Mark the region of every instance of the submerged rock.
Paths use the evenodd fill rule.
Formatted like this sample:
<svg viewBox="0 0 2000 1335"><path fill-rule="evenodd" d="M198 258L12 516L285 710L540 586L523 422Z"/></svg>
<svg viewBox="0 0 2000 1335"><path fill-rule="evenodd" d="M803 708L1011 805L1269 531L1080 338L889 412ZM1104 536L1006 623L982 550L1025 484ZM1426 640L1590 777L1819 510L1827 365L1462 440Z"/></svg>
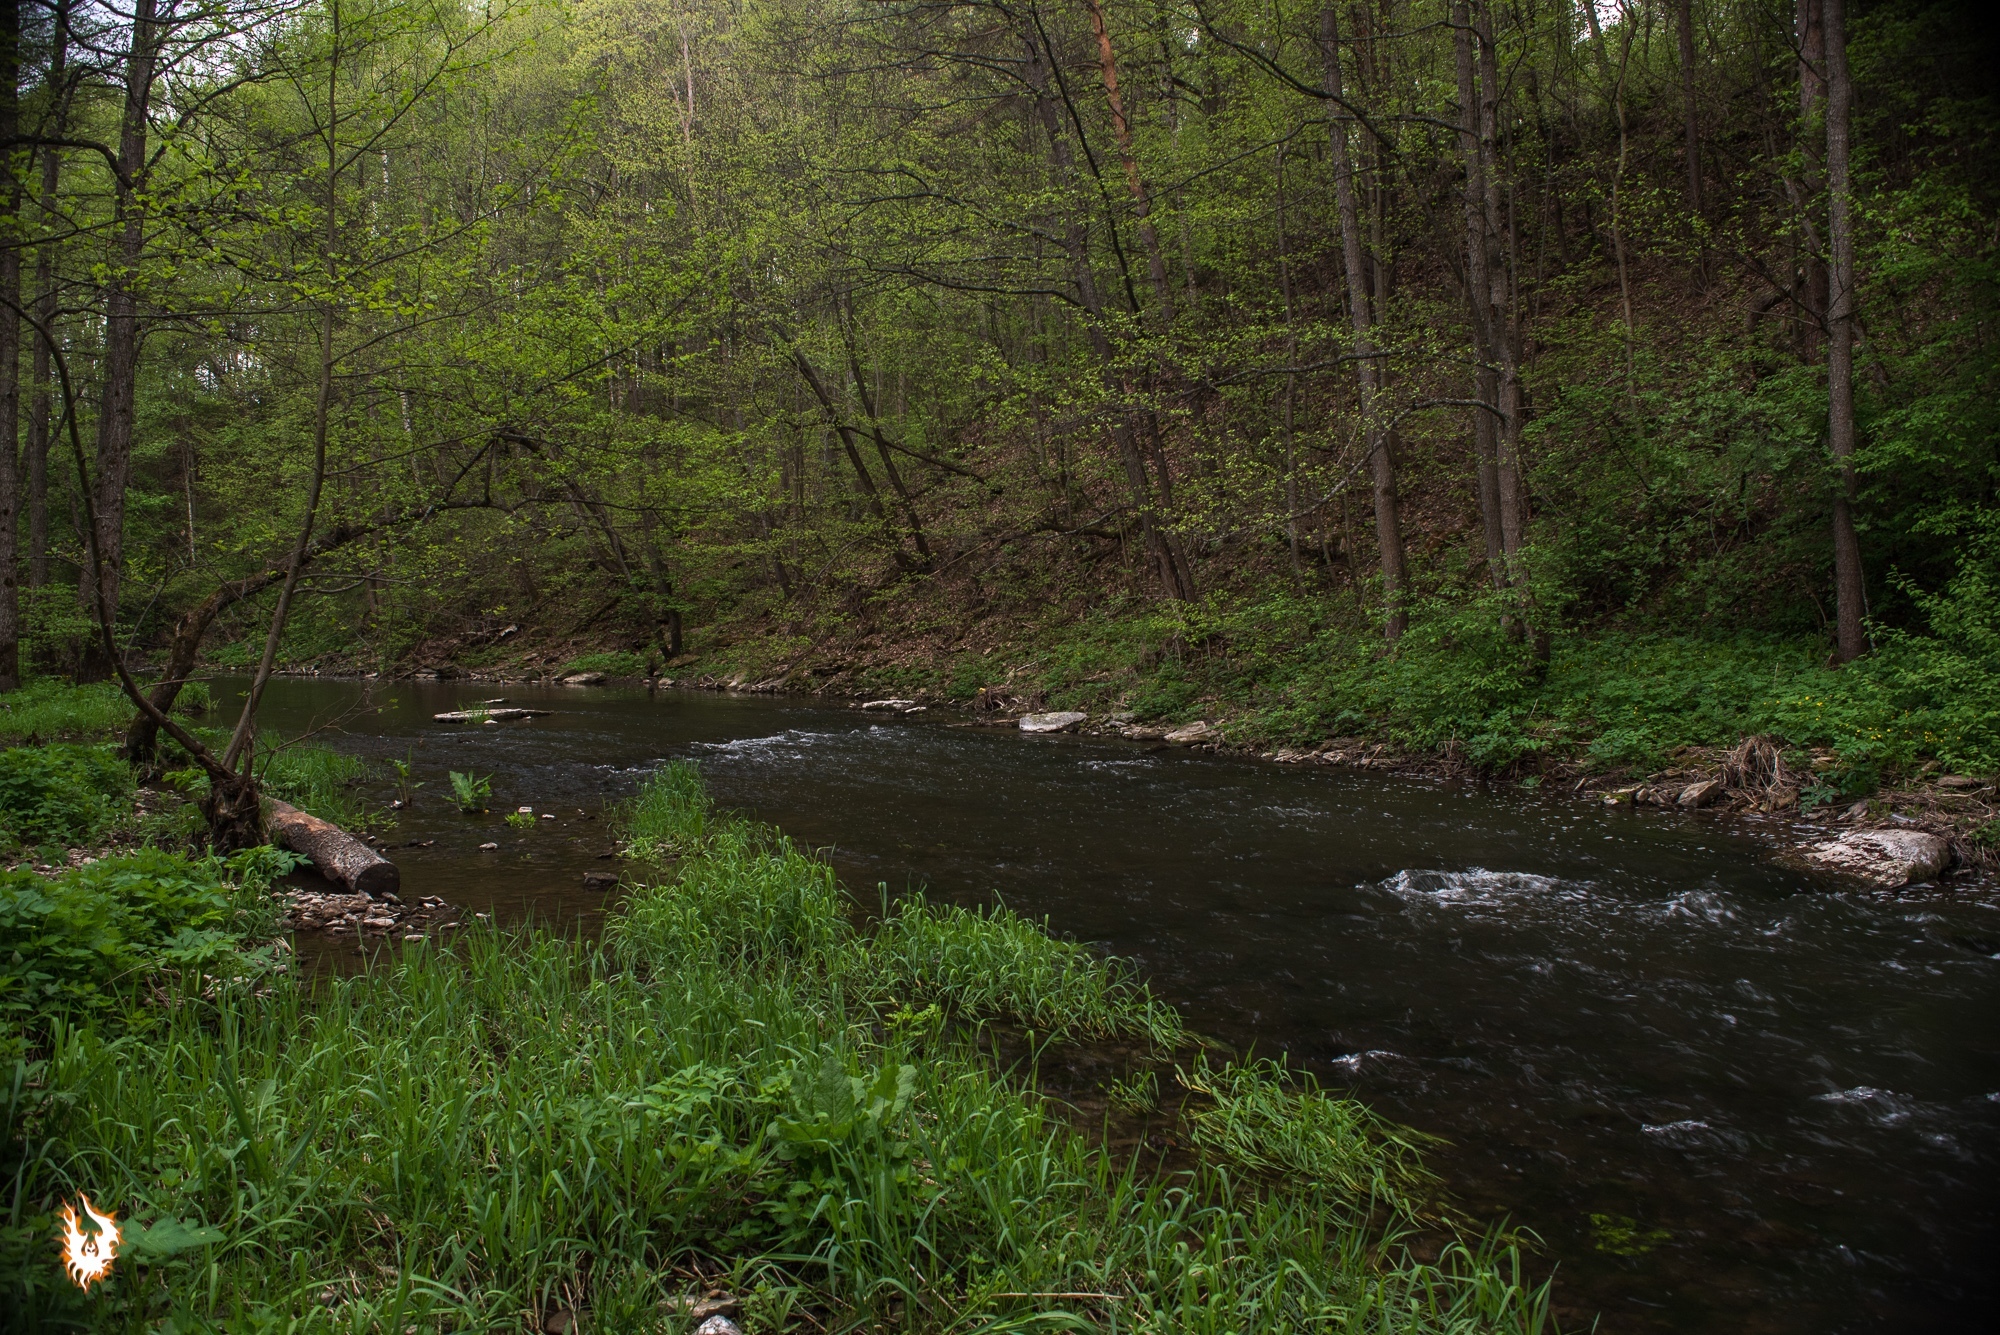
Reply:
<svg viewBox="0 0 2000 1335"><path fill-rule="evenodd" d="M1800 857L1814 867L1856 876L1885 888L1897 888L1940 873L1949 859L1949 848L1943 837L1917 830L1857 830L1803 849Z"/></svg>
<svg viewBox="0 0 2000 1335"><path fill-rule="evenodd" d="M619 881L618 873L600 871L584 873L583 882L586 889L598 891L608 891L616 887Z"/></svg>
<svg viewBox="0 0 2000 1335"><path fill-rule="evenodd" d="M1023 715L1018 722L1019 730L1026 733L1056 733L1073 730L1089 719L1088 713L1072 711L1058 711Z"/></svg>

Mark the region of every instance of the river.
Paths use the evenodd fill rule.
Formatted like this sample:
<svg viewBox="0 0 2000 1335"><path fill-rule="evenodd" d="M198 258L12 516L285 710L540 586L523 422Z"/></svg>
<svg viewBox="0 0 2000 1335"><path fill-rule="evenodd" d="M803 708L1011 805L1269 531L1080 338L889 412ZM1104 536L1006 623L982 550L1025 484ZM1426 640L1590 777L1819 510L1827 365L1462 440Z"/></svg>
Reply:
<svg viewBox="0 0 2000 1335"><path fill-rule="evenodd" d="M1432 1160L1469 1213L1533 1229L1555 1265L1564 1327L1624 1331L1951 1331L1988 1328L2000 1231L2000 890L1987 884L1876 892L1783 869L1771 857L1775 830L1718 815L1617 811L1552 795L1270 764L1116 741L958 726L942 715L892 717L783 699L665 690L279 680L269 690L264 726L379 760L412 755L425 788L394 834L406 886L497 917L591 924L603 900L581 884L612 844L603 812L667 758L696 758L718 800L829 851L845 881L871 905L879 882L966 904L1000 902L1132 961L1199 1032L1309 1068L1391 1116L1452 1142ZM558 817L522 832L451 809L446 770L493 774L495 813L526 804ZM432 723L430 714L498 696L557 712L532 722L469 727ZM222 681L225 709L242 683Z"/></svg>

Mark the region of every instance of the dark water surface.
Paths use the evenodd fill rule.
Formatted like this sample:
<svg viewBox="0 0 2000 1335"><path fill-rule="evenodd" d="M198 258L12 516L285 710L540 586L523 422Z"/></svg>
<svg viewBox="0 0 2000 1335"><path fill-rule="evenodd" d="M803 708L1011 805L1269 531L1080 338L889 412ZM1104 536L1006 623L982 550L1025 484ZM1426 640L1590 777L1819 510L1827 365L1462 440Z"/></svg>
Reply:
<svg viewBox="0 0 2000 1335"><path fill-rule="evenodd" d="M265 723L287 735L338 721L320 740L383 761L412 747L424 790L391 839L437 842L395 852L410 891L511 918L592 920L602 901L580 885L613 838L600 813L667 758L698 758L717 799L833 852L844 879L872 902L877 881L968 904L998 900L1136 962L1199 1031L1313 1068L1394 1117L1454 1142L1435 1162L1476 1217L1509 1217L1547 1240L1566 1326L1619 1331L1952 1331L1990 1328L2000 1227L2000 896L1989 886L1873 893L1776 867L1767 833L1713 816L1622 812L1549 797L1260 763L1072 737L1043 738L759 698L671 691L285 681L272 684ZM447 769L493 773L495 812L525 804L560 817L520 832L451 810ZM430 714L496 696L560 711L529 723L468 727L432 723Z"/></svg>

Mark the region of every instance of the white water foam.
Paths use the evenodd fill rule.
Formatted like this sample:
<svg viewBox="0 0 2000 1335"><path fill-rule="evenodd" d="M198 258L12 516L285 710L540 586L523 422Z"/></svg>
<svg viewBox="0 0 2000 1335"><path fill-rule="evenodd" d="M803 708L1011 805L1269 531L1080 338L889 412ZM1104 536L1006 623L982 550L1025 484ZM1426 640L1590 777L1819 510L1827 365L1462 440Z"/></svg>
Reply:
<svg viewBox="0 0 2000 1335"><path fill-rule="evenodd" d="M1384 888L1409 901L1478 906L1497 905L1527 899L1546 899L1564 894L1562 883L1556 878L1531 873L1494 871L1482 868L1472 868L1464 871L1448 871L1421 869L1400 871L1383 883Z"/></svg>

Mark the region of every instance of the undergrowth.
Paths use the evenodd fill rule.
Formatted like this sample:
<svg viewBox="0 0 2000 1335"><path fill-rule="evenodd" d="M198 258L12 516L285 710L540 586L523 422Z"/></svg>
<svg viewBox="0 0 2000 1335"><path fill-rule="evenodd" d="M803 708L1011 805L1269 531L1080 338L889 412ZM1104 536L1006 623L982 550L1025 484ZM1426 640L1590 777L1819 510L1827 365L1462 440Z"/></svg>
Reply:
<svg viewBox="0 0 2000 1335"><path fill-rule="evenodd" d="M362 976L305 987L181 989L142 1038L98 1023L59 1024L4 1097L8 1213L0 1237L9 1329L517 1330L583 1305L593 1332L683 1331L671 1299L714 1282L744 1297L748 1330L1535 1331L1548 1328L1548 1287L1528 1280L1513 1246L1470 1238L1424 1264L1406 1250L1407 1212L1368 1210L1379 1180L1406 1181L1411 1156L1360 1111L1270 1067L1227 1068L1227 1093L1242 1109L1199 1165L1173 1175L1115 1157L982 1056L975 1025L882 1024L874 996L931 997L968 1019L1000 1014L1072 1032L1158 1040L1178 1032L1130 976L1009 916L947 913L913 901L874 933L855 926L829 869L776 834L694 802L692 771L670 770L635 805L634 839L673 837L681 859L672 878L633 892L598 945L537 931L473 933L455 954L413 943ZM153 1246L86 1296L60 1280L48 1242L51 1206L80 1190L119 1208Z"/></svg>

